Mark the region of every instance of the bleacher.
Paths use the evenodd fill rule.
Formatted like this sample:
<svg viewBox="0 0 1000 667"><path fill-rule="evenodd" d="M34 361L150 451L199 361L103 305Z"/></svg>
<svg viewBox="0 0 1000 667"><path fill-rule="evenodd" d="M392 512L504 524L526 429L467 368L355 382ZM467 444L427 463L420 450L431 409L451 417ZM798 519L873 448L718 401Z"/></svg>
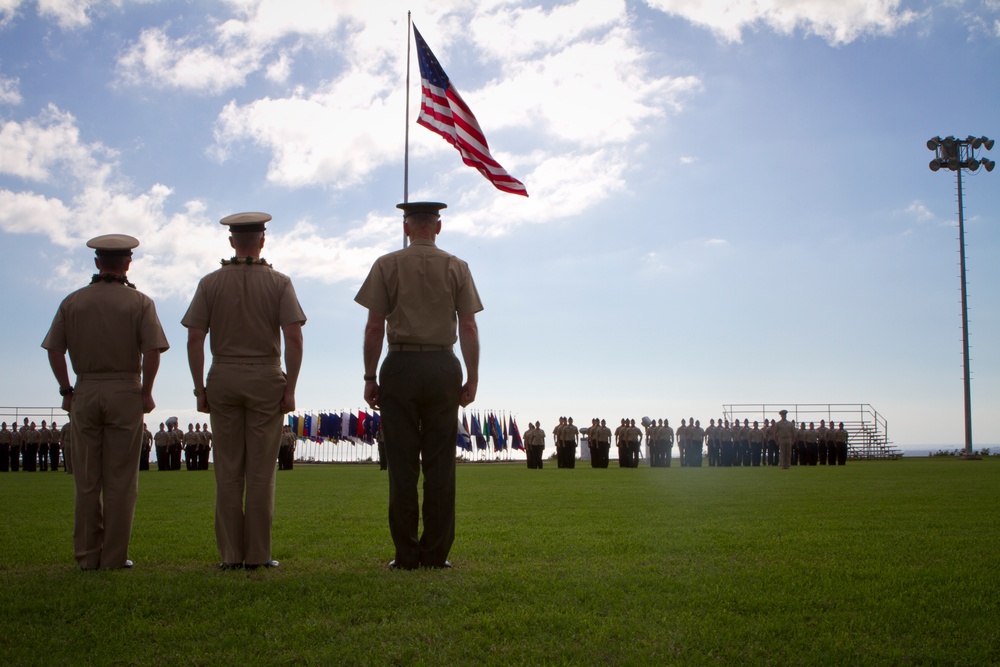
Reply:
<svg viewBox="0 0 1000 667"><path fill-rule="evenodd" d="M902 457L902 452L890 442L887 432L887 421L869 404L727 404L723 405L724 418L730 421L748 419L752 422L780 418L778 411L782 409L788 410L788 419L799 424L813 422L818 426L821 419L829 425L842 423L849 434L848 457L855 460L894 460Z"/></svg>

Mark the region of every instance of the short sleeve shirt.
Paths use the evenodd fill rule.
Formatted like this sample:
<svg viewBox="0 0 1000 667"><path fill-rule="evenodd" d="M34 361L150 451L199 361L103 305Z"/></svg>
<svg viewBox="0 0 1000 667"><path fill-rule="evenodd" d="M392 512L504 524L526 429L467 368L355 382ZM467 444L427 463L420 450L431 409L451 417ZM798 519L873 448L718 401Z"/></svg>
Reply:
<svg viewBox="0 0 1000 667"><path fill-rule="evenodd" d="M300 305L289 277L261 264L230 264L202 278L189 307L181 322L183 326L210 332L210 347L213 355L240 357L279 357L281 353L281 328L288 325L306 322L306 317Z"/></svg>
<svg viewBox="0 0 1000 667"><path fill-rule="evenodd" d="M59 307L42 345L47 351L68 352L74 372L78 375L85 373L120 372L141 373L141 355L152 350L166 351L169 346L156 312L154 303L148 296L128 286L115 282L98 282L74 292L65 298Z"/></svg>
<svg viewBox="0 0 1000 667"><path fill-rule="evenodd" d="M430 240L416 239L406 248L383 256L376 260L355 298L356 302L370 310L384 315L387 323L387 339L390 344L454 345L457 340L457 318L479 312L483 307L470 271L466 262L440 249Z"/></svg>

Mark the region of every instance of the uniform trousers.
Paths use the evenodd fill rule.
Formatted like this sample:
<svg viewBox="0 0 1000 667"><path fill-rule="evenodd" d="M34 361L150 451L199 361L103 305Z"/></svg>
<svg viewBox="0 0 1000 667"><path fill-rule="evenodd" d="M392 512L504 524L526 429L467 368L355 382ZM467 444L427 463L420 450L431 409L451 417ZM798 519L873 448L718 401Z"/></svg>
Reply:
<svg viewBox="0 0 1000 667"><path fill-rule="evenodd" d="M0 472L8 472L10 469L10 444L2 444L0 447Z"/></svg>
<svg viewBox="0 0 1000 667"><path fill-rule="evenodd" d="M138 467L141 445L143 411L140 382L136 373L134 378L124 379L129 374L120 374L120 379L87 379L83 376L78 377L71 405L71 423L75 497L74 522L74 547L76 559L82 569L115 568L124 566L127 558L137 496Z"/></svg>
<svg viewBox="0 0 1000 667"><path fill-rule="evenodd" d="M58 466L60 457L60 445L55 443L49 444L49 456L50 460L51 470L54 471L58 470Z"/></svg>
<svg viewBox="0 0 1000 667"><path fill-rule="evenodd" d="M140 454L139 466L139 470L149 470L149 457L150 451L147 447L142 447Z"/></svg>
<svg viewBox="0 0 1000 667"><path fill-rule="evenodd" d="M38 466L41 471L48 471L50 444L46 442L40 444L38 450Z"/></svg>
<svg viewBox="0 0 1000 667"><path fill-rule="evenodd" d="M29 472L33 472L37 470L38 448L40 446L36 443L22 445L22 451L23 469Z"/></svg>
<svg viewBox="0 0 1000 667"><path fill-rule="evenodd" d="M780 465L781 469L786 469L790 468L792 456L793 446L793 442L778 442L779 451Z"/></svg>
<svg viewBox="0 0 1000 667"><path fill-rule="evenodd" d="M169 470L169 463L168 448L167 446L155 445L157 468L160 471Z"/></svg>
<svg viewBox="0 0 1000 667"><path fill-rule="evenodd" d="M189 444L184 446L185 466L186 470L194 470L198 469L198 451L197 453L198 445Z"/></svg>
<svg viewBox="0 0 1000 667"><path fill-rule="evenodd" d="M544 445L526 445L527 463L529 469L543 469L543 455Z"/></svg>
<svg viewBox="0 0 1000 667"><path fill-rule="evenodd" d="M206 380L213 436L216 489L215 528L217 545L222 563L257 565L268 563L272 559L271 544L277 456L280 445L283 416L279 407L287 381L276 357L270 363L213 363Z"/></svg>
<svg viewBox="0 0 1000 667"><path fill-rule="evenodd" d="M461 397L462 369L458 359L451 350L418 352L393 351L388 353L380 369L379 399L389 467L389 529L394 543L396 565L402 568L443 567L448 558L455 534L455 468L459 402ZM417 487L421 470L423 474L423 533L418 536L420 513Z"/></svg>
<svg viewBox="0 0 1000 667"><path fill-rule="evenodd" d="M63 444L62 448L64 467L64 472L67 474L73 474L72 457L72 446Z"/></svg>
<svg viewBox="0 0 1000 667"><path fill-rule="evenodd" d="M21 445L11 445L9 454L10 468L11 471L16 472L20 470L21 452Z"/></svg>

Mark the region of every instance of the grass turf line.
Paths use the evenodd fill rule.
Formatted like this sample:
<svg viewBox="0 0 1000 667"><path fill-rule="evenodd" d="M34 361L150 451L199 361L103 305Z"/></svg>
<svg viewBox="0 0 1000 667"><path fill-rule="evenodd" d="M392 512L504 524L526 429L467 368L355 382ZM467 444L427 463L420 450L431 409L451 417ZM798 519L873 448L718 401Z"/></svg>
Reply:
<svg viewBox="0 0 1000 667"><path fill-rule="evenodd" d="M743 469L525 469L522 463L458 466L458 520L452 571L395 572L384 567L393 554L387 526L387 479L375 466L304 466L278 474L273 556L283 562L277 571L218 572L213 528L214 482L211 472L142 473L130 556L137 562L133 571L80 573L72 558L72 478L60 473L0 474L0 505L8 511L0 527L0 665L113 664L427 664L978 664L1000 664L1000 553L1000 502L996 493L1000 461L913 460L851 464L843 468Z"/></svg>

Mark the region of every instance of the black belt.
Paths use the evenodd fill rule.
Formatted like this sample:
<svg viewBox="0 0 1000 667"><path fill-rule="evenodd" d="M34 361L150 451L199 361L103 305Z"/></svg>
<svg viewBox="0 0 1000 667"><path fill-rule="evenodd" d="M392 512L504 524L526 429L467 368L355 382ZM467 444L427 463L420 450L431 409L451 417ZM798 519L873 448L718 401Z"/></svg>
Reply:
<svg viewBox="0 0 1000 667"><path fill-rule="evenodd" d="M453 345L437 345L415 344L402 344L388 344L388 352L417 352L440 351L448 351L452 350Z"/></svg>

